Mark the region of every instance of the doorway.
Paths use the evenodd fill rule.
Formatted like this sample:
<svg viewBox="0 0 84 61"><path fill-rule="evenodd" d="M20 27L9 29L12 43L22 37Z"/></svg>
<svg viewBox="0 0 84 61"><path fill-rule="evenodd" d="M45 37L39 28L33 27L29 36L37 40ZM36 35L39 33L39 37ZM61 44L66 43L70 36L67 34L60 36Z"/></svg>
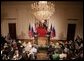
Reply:
<svg viewBox="0 0 84 61"><path fill-rule="evenodd" d="M67 40L69 41L70 40L74 40L75 34L76 24L68 24L67 33Z"/></svg>
<svg viewBox="0 0 84 61"><path fill-rule="evenodd" d="M9 32L10 36L12 39L16 39L16 23L10 23L8 24L9 28Z"/></svg>

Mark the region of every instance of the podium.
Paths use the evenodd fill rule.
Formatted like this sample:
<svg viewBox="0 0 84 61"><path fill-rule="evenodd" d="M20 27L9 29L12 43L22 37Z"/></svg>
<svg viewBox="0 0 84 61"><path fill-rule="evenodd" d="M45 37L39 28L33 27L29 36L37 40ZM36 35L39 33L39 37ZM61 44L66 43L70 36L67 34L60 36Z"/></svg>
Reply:
<svg viewBox="0 0 84 61"><path fill-rule="evenodd" d="M35 37L35 43L38 44L38 45L43 47L44 46L48 45L49 43L49 37L47 36L48 34L46 33L48 33L46 29L45 28L45 27L40 26L38 27L37 27L36 31L37 29L37 33Z"/></svg>
<svg viewBox="0 0 84 61"><path fill-rule="evenodd" d="M38 45L42 47L46 46L47 44L48 46L48 41L46 37L38 37Z"/></svg>

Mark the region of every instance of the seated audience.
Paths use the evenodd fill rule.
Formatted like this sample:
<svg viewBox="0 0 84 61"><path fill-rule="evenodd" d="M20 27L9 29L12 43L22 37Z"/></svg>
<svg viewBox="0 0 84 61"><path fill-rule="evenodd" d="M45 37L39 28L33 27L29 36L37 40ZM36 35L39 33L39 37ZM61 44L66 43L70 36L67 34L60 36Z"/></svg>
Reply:
<svg viewBox="0 0 84 61"><path fill-rule="evenodd" d="M22 41L18 40L18 41L11 39L9 40L13 41L10 43L8 42L9 38L8 40L6 39L5 41L5 39L2 35L1 37L1 43L2 41L1 46L1 59L4 60L22 60L20 59L25 60L36 60L37 58L36 59L37 55L39 46L35 44L31 45L33 44L30 42L26 42L28 43L24 42L22 44ZM70 40L70 41L66 43L62 42L57 43L59 42L53 43L54 42L49 42L51 43L47 46L49 46L47 50L47 55L48 53L49 60L71 60L69 59L73 60L77 60L81 59L79 60L83 59L83 41L78 35L75 41Z"/></svg>

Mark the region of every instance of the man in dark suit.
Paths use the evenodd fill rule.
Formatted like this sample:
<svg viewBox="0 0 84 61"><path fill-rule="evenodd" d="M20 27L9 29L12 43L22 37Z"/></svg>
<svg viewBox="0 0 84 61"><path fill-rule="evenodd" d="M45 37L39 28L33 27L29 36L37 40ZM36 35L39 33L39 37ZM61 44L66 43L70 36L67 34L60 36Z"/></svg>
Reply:
<svg viewBox="0 0 84 61"><path fill-rule="evenodd" d="M47 31L47 20L44 20L43 26L46 28Z"/></svg>

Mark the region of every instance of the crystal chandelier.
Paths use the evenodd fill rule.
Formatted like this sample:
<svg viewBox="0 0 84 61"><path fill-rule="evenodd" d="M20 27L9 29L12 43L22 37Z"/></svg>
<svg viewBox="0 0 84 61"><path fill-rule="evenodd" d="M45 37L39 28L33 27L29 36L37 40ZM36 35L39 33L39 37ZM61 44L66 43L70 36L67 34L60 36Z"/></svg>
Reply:
<svg viewBox="0 0 84 61"><path fill-rule="evenodd" d="M34 16L39 20L42 20L49 19L55 11L54 4L50 2L44 1L38 1L40 2L36 2L32 4L31 3L31 8L32 6Z"/></svg>

